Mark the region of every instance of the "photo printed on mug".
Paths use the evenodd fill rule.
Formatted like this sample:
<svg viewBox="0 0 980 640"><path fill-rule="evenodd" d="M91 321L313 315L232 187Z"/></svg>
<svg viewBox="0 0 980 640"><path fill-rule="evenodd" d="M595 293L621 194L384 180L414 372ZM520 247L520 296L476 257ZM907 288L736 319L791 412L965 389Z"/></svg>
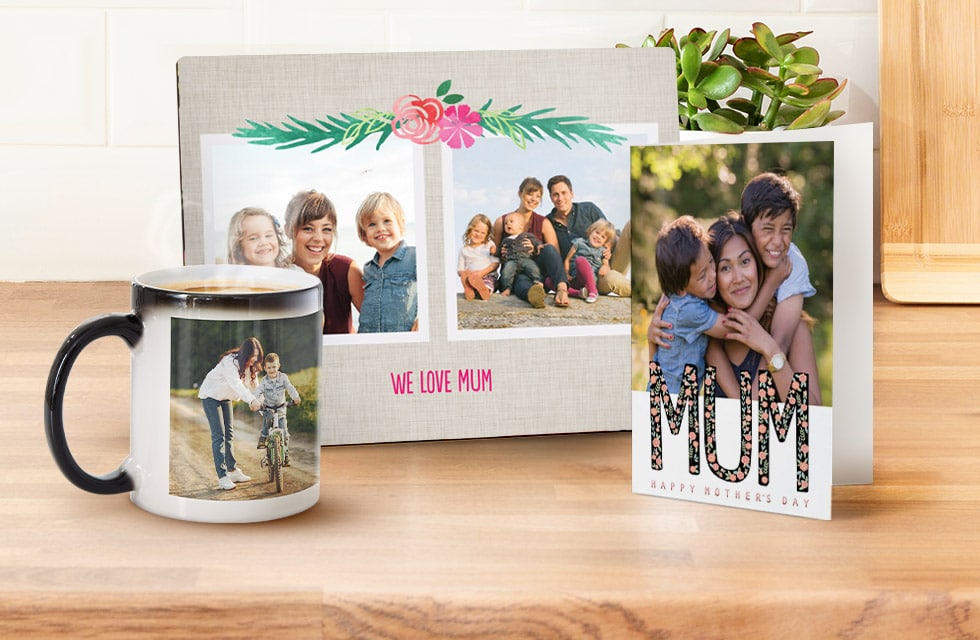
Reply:
<svg viewBox="0 0 980 640"><path fill-rule="evenodd" d="M203 500L257 500L300 492L319 483L320 452L317 432L320 347L318 340L321 315L316 313L303 317L266 320L236 321L171 318L170 445L170 495Z"/></svg>

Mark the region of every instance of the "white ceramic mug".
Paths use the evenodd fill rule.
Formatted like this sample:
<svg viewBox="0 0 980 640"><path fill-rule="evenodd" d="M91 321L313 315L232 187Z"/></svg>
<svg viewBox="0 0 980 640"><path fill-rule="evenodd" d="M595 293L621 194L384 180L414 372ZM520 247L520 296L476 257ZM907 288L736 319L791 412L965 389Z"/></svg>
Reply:
<svg viewBox="0 0 980 640"><path fill-rule="evenodd" d="M318 279L298 269L229 265L196 265L152 272L136 277L132 283L132 312L90 318L67 337L51 368L45 398L45 428L52 455L66 477L82 489L101 494L129 492L134 503L145 510L168 517L202 522L254 522L290 516L314 505L319 497L319 384L322 331L322 285ZM63 422L64 391L73 364L84 347L98 338L115 335L128 342L131 355L130 454L116 471L96 478L78 466L68 447ZM257 448L262 430L269 431L264 448Z"/></svg>

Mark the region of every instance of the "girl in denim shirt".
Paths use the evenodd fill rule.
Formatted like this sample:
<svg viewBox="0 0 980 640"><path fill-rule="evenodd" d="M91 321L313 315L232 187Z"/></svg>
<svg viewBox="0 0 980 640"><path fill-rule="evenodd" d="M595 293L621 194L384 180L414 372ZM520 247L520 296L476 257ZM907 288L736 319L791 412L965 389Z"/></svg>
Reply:
<svg viewBox="0 0 980 640"><path fill-rule="evenodd" d="M405 223L404 211L399 202L389 193L377 192L369 195L360 206L356 218L359 239L376 250L374 257L365 265L363 273L364 297L360 312L358 333L417 331L417 281L416 248L405 244L403 238Z"/></svg>

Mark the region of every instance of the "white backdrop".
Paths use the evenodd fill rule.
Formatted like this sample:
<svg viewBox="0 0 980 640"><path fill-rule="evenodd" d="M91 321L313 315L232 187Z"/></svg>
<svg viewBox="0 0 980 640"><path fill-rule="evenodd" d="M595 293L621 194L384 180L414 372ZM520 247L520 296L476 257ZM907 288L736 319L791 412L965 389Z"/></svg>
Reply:
<svg viewBox="0 0 980 640"><path fill-rule="evenodd" d="M842 105L849 111L843 122L877 121L878 65L877 0L747 0L732 14L733 4L719 0L694 0L684 4L685 13L670 11L679 4L657 0L501 0L492 10L462 10L453 0L425 0L410 7L390 0L332 0L316 3L303 0L67 0L41 8L22 0L0 0L0 49L5 89L0 106L0 213L7 241L0 255L0 280L125 280L137 273L182 262L180 182L177 136L175 63L181 56L254 53L296 53L606 47L619 43L638 44L647 33L657 33L667 24L684 33L694 25L746 33L756 18L778 31L814 30L805 41L822 51L825 72L850 79Z"/></svg>

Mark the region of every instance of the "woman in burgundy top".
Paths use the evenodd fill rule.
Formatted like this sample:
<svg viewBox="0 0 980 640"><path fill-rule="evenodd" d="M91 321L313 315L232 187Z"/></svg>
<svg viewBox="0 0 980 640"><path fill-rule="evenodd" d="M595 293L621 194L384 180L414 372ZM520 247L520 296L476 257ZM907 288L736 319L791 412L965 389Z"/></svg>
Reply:
<svg viewBox="0 0 980 640"><path fill-rule="evenodd" d="M534 209L540 204L544 186L536 178L528 177L521 182L518 192L520 204L514 212L522 216L525 220L524 231L537 237L541 244L533 250L532 256L549 285L555 289L554 304L558 307L565 307L569 306L567 276L563 260L558 251L558 241L551 221L537 213ZM544 308L545 288L542 283L534 283L526 274L520 273L515 277L512 290L517 297L527 301L535 308ZM492 228L493 240L499 252L504 234L503 227L504 214L495 221Z"/></svg>
<svg viewBox="0 0 980 640"><path fill-rule="evenodd" d="M290 201L286 209L286 233L292 241L292 258L295 265L310 273L319 277L323 285L324 334L354 333L351 306L359 310L364 297L361 267L350 258L330 251L336 237L337 215L333 204L324 194L311 190L297 193Z"/></svg>

